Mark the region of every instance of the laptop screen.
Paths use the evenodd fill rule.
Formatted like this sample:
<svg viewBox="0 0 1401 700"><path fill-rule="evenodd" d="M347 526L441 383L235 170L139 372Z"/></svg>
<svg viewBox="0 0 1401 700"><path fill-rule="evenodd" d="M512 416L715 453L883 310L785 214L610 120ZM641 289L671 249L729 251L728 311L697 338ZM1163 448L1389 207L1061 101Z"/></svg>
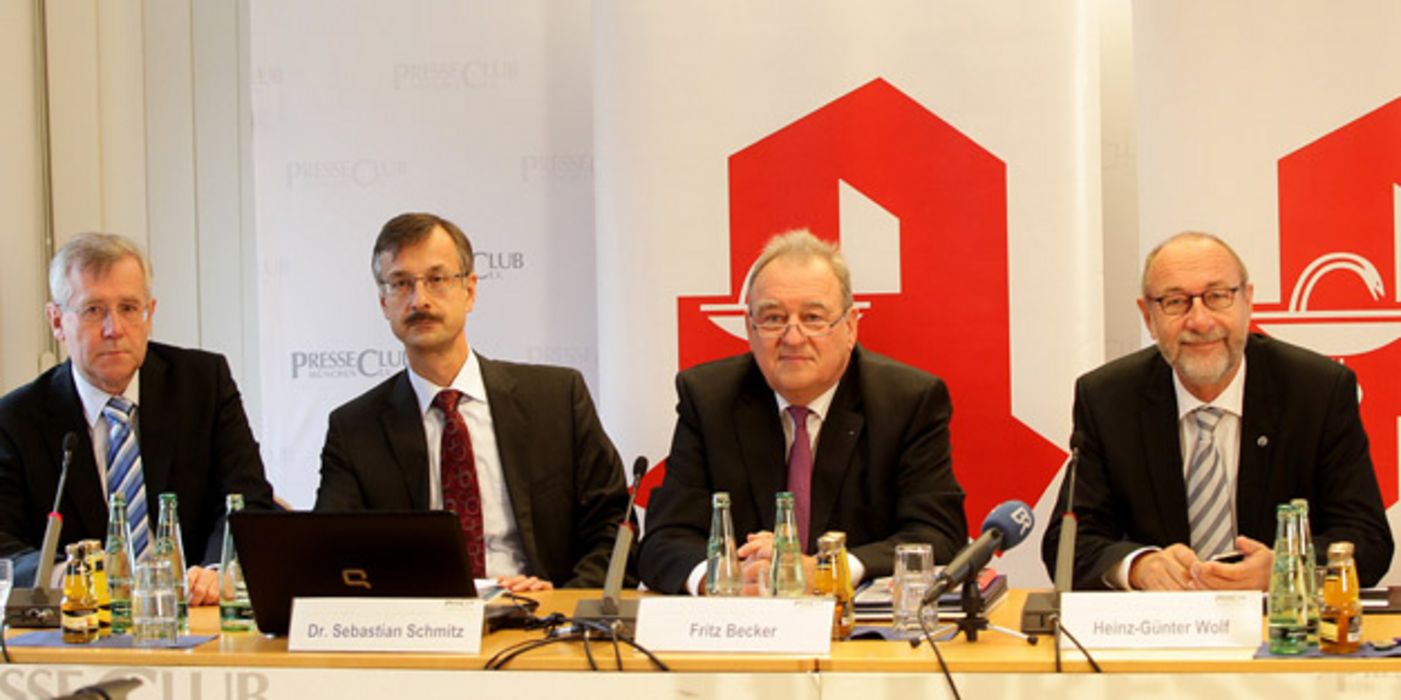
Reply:
<svg viewBox="0 0 1401 700"><path fill-rule="evenodd" d="M419 597L450 598L476 597L476 592L457 516L447 512L260 512L242 511L232 514L229 520L260 632L286 635L294 597Z"/></svg>

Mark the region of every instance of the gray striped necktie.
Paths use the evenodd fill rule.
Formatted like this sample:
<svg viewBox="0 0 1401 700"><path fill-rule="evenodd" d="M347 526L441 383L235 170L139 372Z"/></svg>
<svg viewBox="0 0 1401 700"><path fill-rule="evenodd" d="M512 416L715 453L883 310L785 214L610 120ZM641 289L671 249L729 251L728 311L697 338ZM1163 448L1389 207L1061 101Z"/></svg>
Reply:
<svg viewBox="0 0 1401 700"><path fill-rule="evenodd" d="M1204 405L1193 413L1198 429L1198 435L1187 469L1188 514L1191 532L1191 546L1201 560L1230 549L1235 536L1231 513L1231 493L1220 451L1214 439L1214 432L1222 416L1221 409Z"/></svg>
<svg viewBox="0 0 1401 700"><path fill-rule="evenodd" d="M113 396L103 408L102 412L109 425L107 452L107 477L108 495L121 492L127 501L132 550L138 561L144 559L151 543L146 493L140 451L137 436L134 430L133 417L136 406L122 396Z"/></svg>

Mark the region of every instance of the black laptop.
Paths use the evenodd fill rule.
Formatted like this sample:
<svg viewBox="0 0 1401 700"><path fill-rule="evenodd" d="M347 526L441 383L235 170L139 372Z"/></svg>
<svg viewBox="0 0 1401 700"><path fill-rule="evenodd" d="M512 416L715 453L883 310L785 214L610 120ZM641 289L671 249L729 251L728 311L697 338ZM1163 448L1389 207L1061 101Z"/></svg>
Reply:
<svg viewBox="0 0 1401 700"><path fill-rule="evenodd" d="M288 633L293 598L301 597L403 597L464 598L477 596L458 518L449 512L367 512L345 513L240 511L232 514L229 520L260 632L281 635Z"/></svg>

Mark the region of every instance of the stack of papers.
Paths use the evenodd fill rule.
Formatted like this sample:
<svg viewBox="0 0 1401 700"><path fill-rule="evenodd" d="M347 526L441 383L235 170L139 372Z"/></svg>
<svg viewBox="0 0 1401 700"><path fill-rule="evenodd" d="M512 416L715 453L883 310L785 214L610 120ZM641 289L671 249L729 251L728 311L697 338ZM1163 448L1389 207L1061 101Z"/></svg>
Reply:
<svg viewBox="0 0 1401 700"><path fill-rule="evenodd" d="M892 619L892 608L891 577L881 577L862 586L855 596L855 616L858 621L875 621ZM979 572L978 581L984 604L984 611L990 610L1004 598L1007 590L1007 577L990 568L985 568ZM957 586L939 597L938 606L940 617L951 618L962 617L961 586Z"/></svg>

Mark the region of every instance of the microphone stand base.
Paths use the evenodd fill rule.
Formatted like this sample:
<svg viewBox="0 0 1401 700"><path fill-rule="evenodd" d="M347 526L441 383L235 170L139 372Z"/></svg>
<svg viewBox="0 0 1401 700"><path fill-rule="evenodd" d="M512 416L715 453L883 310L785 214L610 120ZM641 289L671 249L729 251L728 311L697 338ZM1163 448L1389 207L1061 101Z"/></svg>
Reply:
<svg viewBox="0 0 1401 700"><path fill-rule="evenodd" d="M638 601L634 599L616 599L616 606L610 606L607 599L586 599L578 601L572 617L574 621L591 622L598 622L608 625L618 623L628 635L635 627L638 611Z"/></svg>
<svg viewBox="0 0 1401 700"><path fill-rule="evenodd" d="M34 588L17 588L12 591L4 611L5 623L10 628L58 628L60 624L60 610L61 592L56 589Z"/></svg>
<svg viewBox="0 0 1401 700"><path fill-rule="evenodd" d="M1022 612L1020 629L1024 633L1034 635L1052 635L1056 629L1055 621L1059 614L1059 591L1038 591L1029 593L1025 602Z"/></svg>

